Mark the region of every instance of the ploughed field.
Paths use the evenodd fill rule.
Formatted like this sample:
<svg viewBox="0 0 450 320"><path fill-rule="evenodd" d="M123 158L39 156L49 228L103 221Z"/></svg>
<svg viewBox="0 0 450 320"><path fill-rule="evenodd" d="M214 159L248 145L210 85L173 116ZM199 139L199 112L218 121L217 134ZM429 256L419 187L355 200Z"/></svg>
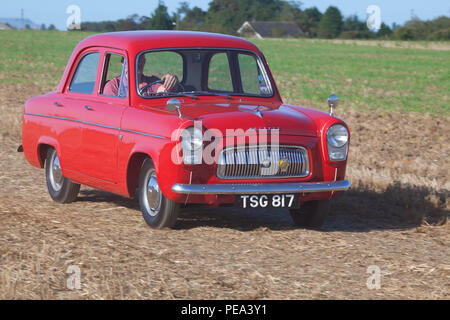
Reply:
<svg viewBox="0 0 450 320"><path fill-rule="evenodd" d="M55 89L70 54L77 41L88 35L81 33L0 31L0 164L0 299L22 298L45 299L73 298L220 299L403 298L450 299L450 245L449 202L450 178L449 73L450 57L448 44L413 45L393 42L377 44L298 40L273 40L257 41L271 67L285 102L326 110L326 98L332 92L339 95L342 104L335 112L349 124L352 135L347 173L353 187L334 200L331 214L321 232L294 228L287 210L252 211L228 208L184 210L175 230L153 230L148 228L141 216L137 202L83 186L77 202L67 205L53 204L47 192L43 170L31 167L16 149L21 142L21 114L25 99ZM367 288L368 266L378 266L381 271L381 288L371 290ZM70 290L66 284L73 274L73 265L81 271L80 290Z"/></svg>

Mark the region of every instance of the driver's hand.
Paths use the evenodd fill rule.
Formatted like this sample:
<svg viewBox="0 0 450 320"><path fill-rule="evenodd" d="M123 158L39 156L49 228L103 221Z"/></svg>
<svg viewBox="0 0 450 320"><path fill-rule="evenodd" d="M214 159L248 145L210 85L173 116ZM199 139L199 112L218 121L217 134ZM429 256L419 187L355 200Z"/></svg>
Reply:
<svg viewBox="0 0 450 320"><path fill-rule="evenodd" d="M165 92L169 92L164 85L162 85L158 87L157 92L158 93Z"/></svg>
<svg viewBox="0 0 450 320"><path fill-rule="evenodd" d="M176 87L178 83L178 79L175 75L171 74L166 74L166 75L161 78L161 79L164 83L165 91L168 92L173 92Z"/></svg>

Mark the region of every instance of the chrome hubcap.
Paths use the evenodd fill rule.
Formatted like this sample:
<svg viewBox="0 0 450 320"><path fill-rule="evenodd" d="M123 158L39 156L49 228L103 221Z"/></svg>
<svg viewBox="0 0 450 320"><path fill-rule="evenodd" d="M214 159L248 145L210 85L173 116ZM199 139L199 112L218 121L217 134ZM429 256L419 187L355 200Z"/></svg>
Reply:
<svg viewBox="0 0 450 320"><path fill-rule="evenodd" d="M147 211L151 216L155 216L159 213L161 205L162 199L162 194L159 188L156 178L156 174L154 171L150 171L147 175L146 180L146 188L144 194L144 201Z"/></svg>
<svg viewBox="0 0 450 320"><path fill-rule="evenodd" d="M50 163L50 181L54 190L59 191L62 187L63 180L63 176L61 170L61 168L58 156L56 152L54 152Z"/></svg>

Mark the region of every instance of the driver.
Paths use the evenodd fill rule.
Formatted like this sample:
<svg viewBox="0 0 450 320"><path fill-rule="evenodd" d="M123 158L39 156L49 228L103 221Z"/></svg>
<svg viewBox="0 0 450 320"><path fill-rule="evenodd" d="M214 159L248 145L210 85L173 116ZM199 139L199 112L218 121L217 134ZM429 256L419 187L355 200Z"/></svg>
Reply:
<svg viewBox="0 0 450 320"><path fill-rule="evenodd" d="M143 72L146 61L145 56L141 55L138 62L138 77L139 89L153 82L160 81L146 88L142 95L147 95L148 93L175 92L178 84L178 79L175 75L171 74L166 74L160 79L155 76L145 76ZM120 76L112 79L106 83L104 89L103 94L111 96L117 96L119 91L120 83ZM124 77L124 83L127 83L127 73L125 70ZM122 67L124 63L124 59L122 57Z"/></svg>
<svg viewBox="0 0 450 320"><path fill-rule="evenodd" d="M175 75L171 74L166 74L160 79L155 76L145 76L143 73L146 60L145 56L141 55L138 62L138 81L140 90L147 85L157 81L161 81L150 86L146 88L146 90L141 94L145 95L152 92L160 93L161 92L176 92L177 87L178 83L178 79Z"/></svg>

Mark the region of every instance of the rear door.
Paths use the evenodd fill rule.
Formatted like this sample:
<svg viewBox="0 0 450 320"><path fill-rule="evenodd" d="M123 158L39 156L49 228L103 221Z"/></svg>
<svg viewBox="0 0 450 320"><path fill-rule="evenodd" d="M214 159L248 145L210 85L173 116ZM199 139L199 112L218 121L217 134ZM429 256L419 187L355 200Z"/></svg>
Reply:
<svg viewBox="0 0 450 320"><path fill-rule="evenodd" d="M54 99L55 110L61 112L65 111L64 118L69 129L65 130L60 139L63 159L63 170L72 171L78 173L83 172L83 168L81 147L82 133L84 126L82 122L84 113L83 106L93 101L101 53L100 49L96 48L91 48L82 52L74 63L74 66L64 93L60 95L60 99Z"/></svg>

